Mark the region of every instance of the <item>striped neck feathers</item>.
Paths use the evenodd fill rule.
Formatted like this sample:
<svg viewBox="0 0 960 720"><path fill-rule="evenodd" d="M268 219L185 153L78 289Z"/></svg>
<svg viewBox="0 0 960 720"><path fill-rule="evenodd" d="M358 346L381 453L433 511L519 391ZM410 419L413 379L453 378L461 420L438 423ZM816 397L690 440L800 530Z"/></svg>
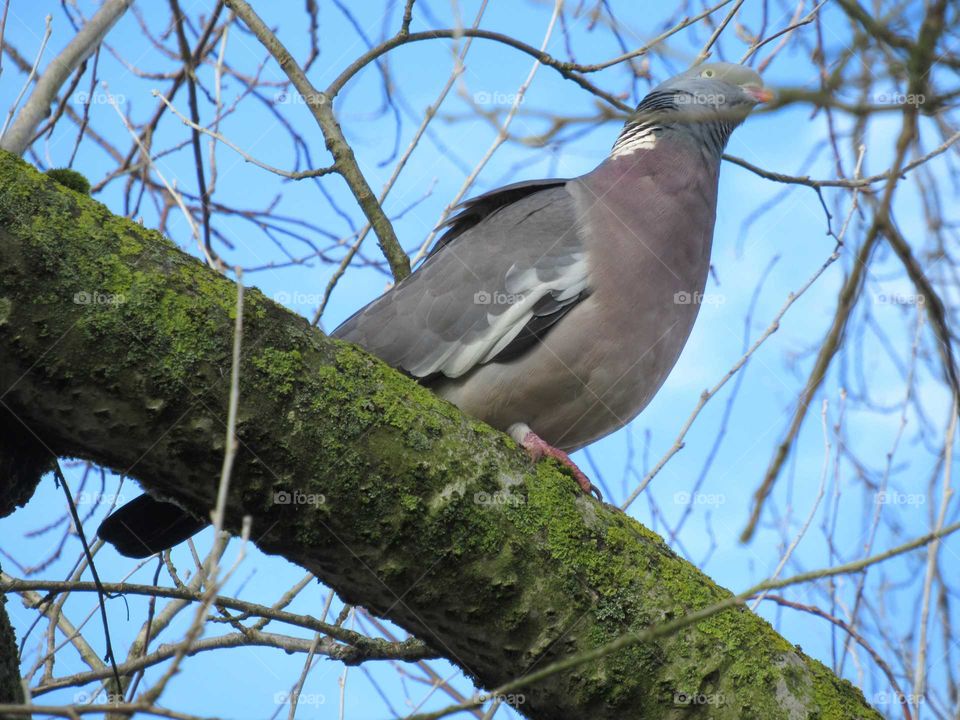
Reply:
<svg viewBox="0 0 960 720"><path fill-rule="evenodd" d="M675 136L693 139L702 144L707 153L719 159L732 132L743 119L732 115L725 117L709 108L695 105L695 95L679 90L653 91L646 96L624 127L613 146L610 158L616 158L629 155L644 149L652 149L665 137Z"/></svg>

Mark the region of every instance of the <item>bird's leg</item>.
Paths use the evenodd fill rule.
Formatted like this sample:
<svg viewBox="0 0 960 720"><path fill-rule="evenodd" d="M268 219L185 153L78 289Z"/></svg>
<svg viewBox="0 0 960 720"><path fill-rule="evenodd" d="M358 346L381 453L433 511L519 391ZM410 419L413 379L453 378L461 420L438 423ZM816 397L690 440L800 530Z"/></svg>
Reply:
<svg viewBox="0 0 960 720"><path fill-rule="evenodd" d="M525 424L518 423L510 427L509 433L520 446L524 448L535 463L544 457L552 457L570 469L576 481L584 492L595 494L598 500L603 501L602 494L598 488L592 484L588 478L570 458L567 453L551 445L540 437Z"/></svg>

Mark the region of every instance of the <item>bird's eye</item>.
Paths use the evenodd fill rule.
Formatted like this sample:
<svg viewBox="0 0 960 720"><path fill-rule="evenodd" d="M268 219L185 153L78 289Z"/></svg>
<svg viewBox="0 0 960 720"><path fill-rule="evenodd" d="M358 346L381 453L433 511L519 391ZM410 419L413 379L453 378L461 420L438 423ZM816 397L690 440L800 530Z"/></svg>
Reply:
<svg viewBox="0 0 960 720"><path fill-rule="evenodd" d="M706 78L713 78L715 74L714 70L710 69L706 69L701 73L701 77Z"/></svg>

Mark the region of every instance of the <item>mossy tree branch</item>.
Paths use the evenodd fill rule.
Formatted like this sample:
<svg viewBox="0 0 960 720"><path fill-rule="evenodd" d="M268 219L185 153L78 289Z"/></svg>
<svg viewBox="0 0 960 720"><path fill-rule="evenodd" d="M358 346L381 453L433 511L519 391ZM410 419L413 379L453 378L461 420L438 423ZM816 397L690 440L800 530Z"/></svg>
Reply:
<svg viewBox="0 0 960 720"><path fill-rule="evenodd" d="M573 480L550 463L535 466L504 436L462 413L354 346L331 340L254 289L245 294L244 334L238 431L241 442L227 512L227 526L235 529L250 514L256 545L312 571L350 603L360 604L413 632L487 688L728 598L730 594L672 552L660 538L626 516L579 493ZM83 458L134 476L148 489L204 515L213 506L223 448L236 288L155 232L111 214L104 206L55 182L5 152L0 163L0 399L51 454ZM532 718L673 718L708 711L711 718L878 718L856 690L784 640L768 624L741 606L707 617L673 634L627 647L524 688L522 711ZM677 706L683 696L711 698L708 709ZM308 502L277 502L294 494Z"/></svg>

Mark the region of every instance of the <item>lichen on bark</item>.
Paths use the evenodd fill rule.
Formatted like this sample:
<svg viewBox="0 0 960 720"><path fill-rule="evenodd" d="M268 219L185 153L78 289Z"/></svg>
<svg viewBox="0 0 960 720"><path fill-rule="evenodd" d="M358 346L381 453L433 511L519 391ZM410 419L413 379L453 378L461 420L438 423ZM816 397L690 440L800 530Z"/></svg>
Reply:
<svg viewBox="0 0 960 720"><path fill-rule="evenodd" d="M228 526L236 530L245 514L251 516L258 546L312 570L348 602L361 604L418 635L488 689L549 663L720 601L730 594L671 551L659 537L613 508L581 495L571 477L550 462L533 465L508 437L471 418L358 348L330 339L252 288L246 293L238 432L240 444L228 506ZM7 309L0 325L0 387L8 390L4 401L56 454L83 458L133 475L149 490L205 514L213 504L223 451L236 287L155 232L111 214L104 206L45 177L9 154L0 154L0 300ZM524 688L523 712L534 718L879 718L857 691L783 639L762 619L740 606L716 614L667 637L634 645ZM682 697L713 697L711 705L685 705ZM280 502L295 492L313 499L303 503Z"/></svg>

